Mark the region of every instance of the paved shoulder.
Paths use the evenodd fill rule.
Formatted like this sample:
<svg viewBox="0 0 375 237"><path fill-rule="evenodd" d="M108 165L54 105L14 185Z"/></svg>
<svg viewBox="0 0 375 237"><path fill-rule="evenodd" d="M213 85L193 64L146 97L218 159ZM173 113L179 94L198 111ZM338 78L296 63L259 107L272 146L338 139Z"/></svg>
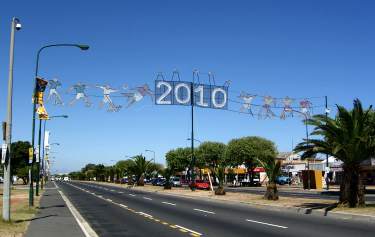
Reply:
<svg viewBox="0 0 375 237"><path fill-rule="evenodd" d="M36 216L31 219L30 224L25 236L28 237L39 237L43 236L64 237L83 237L85 236L72 214L53 183L47 183L46 190L43 195L41 199L39 210Z"/></svg>

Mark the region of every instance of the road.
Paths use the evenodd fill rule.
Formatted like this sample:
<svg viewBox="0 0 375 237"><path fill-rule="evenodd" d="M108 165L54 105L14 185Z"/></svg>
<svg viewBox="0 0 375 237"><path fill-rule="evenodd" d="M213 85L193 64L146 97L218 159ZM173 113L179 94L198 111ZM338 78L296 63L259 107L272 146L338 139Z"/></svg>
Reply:
<svg viewBox="0 0 375 237"><path fill-rule="evenodd" d="M278 189L280 196L289 197L302 198L321 199L338 200L339 196L339 192L337 191L324 191L320 192L316 191L298 190L284 190L281 188ZM226 190L232 192L242 193L263 194L265 193L265 187L226 187ZM375 194L366 194L366 201L369 202L375 202Z"/></svg>
<svg viewBox="0 0 375 237"><path fill-rule="evenodd" d="M187 198L145 192L117 187L112 187L98 184L78 182L58 182L57 184L99 236L129 236L136 237L151 236L155 237L182 236L213 236L217 237L248 236L262 236L315 237L349 236L374 237L375 227L372 223L352 221L307 215L294 213L260 209L240 204L235 204L211 201L205 201Z"/></svg>

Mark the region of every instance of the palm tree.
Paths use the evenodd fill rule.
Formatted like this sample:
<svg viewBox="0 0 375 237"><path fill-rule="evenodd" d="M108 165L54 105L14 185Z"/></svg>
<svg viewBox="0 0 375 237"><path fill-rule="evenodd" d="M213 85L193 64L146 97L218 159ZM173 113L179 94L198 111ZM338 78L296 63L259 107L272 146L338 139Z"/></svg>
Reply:
<svg viewBox="0 0 375 237"><path fill-rule="evenodd" d="M348 110L341 106L337 106L338 112L335 119L328 118L324 115L317 115L307 121L308 124L315 126L315 130L310 134L322 137L321 139L311 139L298 144L294 150L298 152L303 151L302 158L307 158L320 153L327 154L335 157L343 162L343 179L340 188L340 203L350 207L365 206L364 189L361 178L360 171L360 163L365 160L369 159L375 155L375 123L373 117L374 114L371 105L367 110L363 110L361 102L356 99L352 110Z"/></svg>
<svg viewBox="0 0 375 237"><path fill-rule="evenodd" d="M145 173L150 170L149 169L152 164L151 161L147 161L145 157L141 155L138 155L134 157L132 161L133 161L129 168L130 172L136 176L137 185L140 186L144 186L144 181Z"/></svg>
<svg viewBox="0 0 375 237"><path fill-rule="evenodd" d="M225 177L225 166L223 164L219 164L217 168L216 169L217 179L218 177L219 183L218 188L215 189L215 195L225 195L224 183Z"/></svg>
<svg viewBox="0 0 375 237"><path fill-rule="evenodd" d="M265 159L259 160L258 161L265 170L268 178L267 188L265 193L264 198L268 200L278 200L279 198L276 182L277 177L280 175L281 169L281 163L280 161L276 161L274 157L270 156Z"/></svg>

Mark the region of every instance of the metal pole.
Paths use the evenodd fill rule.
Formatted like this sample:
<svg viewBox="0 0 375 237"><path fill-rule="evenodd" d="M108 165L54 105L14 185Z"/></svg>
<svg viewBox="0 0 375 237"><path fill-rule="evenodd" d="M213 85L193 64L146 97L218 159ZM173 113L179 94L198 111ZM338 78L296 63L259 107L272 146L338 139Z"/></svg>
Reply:
<svg viewBox="0 0 375 237"><path fill-rule="evenodd" d="M194 84L192 81L191 86L191 90L190 94L191 98L191 151L192 155L191 174L191 184L192 182L191 190L194 191L195 191L195 161L196 163L194 152Z"/></svg>
<svg viewBox="0 0 375 237"><path fill-rule="evenodd" d="M10 208L11 202L10 204L11 190L11 136L12 122L12 104L13 82L13 74L14 52L14 43L15 39L14 36L16 25L16 21L19 21L15 18L12 19L11 28L10 48L9 61L9 70L8 87L7 110L6 138L6 142L8 151L8 159L6 159L4 166L4 173L3 196L3 210L2 215L4 221L10 221Z"/></svg>
<svg viewBox="0 0 375 237"><path fill-rule="evenodd" d="M40 170L41 152L41 135L42 121L43 120L39 119L39 125L38 142L38 156L36 162L37 169L36 174L37 172L36 181L36 196L39 196L39 188L40 174Z"/></svg>
<svg viewBox="0 0 375 237"><path fill-rule="evenodd" d="M329 190L329 185L328 172L327 172L329 167L329 163L328 159L329 157L327 153L326 156L326 190ZM325 96L325 109L326 121L328 118L328 98L329 97Z"/></svg>
<svg viewBox="0 0 375 237"><path fill-rule="evenodd" d="M44 171L45 153L45 134L46 124L47 120L44 120L43 133L43 137L42 152L43 152L42 157L41 166L42 164L41 171L41 189L45 188L44 187L44 179L45 175Z"/></svg>
<svg viewBox="0 0 375 237"><path fill-rule="evenodd" d="M308 146L309 144L309 139L308 126L307 117L305 114L305 118L306 134L306 142ZM310 165L309 158L307 159L308 165L308 190L312 189L311 188L310 172Z"/></svg>

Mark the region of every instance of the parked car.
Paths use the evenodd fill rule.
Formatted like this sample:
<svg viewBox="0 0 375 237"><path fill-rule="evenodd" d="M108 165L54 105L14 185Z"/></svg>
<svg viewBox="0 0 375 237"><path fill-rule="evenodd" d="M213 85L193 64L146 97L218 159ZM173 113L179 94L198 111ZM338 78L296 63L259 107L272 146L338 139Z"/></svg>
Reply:
<svg viewBox="0 0 375 237"><path fill-rule="evenodd" d="M172 179L171 177L171 182L174 187L180 187L181 186L181 182L179 177L173 177Z"/></svg>
<svg viewBox="0 0 375 237"><path fill-rule="evenodd" d="M165 178L156 178L156 179L152 181L152 185L157 186L162 186L164 184Z"/></svg>
<svg viewBox="0 0 375 237"><path fill-rule="evenodd" d="M210 185L208 181L200 180L196 180L194 183L190 182L189 185L191 187L195 187L197 189L209 190L210 189Z"/></svg>
<svg viewBox="0 0 375 237"><path fill-rule="evenodd" d="M3 183L4 182L3 177L0 176L0 183Z"/></svg>
<svg viewBox="0 0 375 237"><path fill-rule="evenodd" d="M290 184L291 182L291 181L290 177L286 176L278 176L276 179L276 183L280 185Z"/></svg>

